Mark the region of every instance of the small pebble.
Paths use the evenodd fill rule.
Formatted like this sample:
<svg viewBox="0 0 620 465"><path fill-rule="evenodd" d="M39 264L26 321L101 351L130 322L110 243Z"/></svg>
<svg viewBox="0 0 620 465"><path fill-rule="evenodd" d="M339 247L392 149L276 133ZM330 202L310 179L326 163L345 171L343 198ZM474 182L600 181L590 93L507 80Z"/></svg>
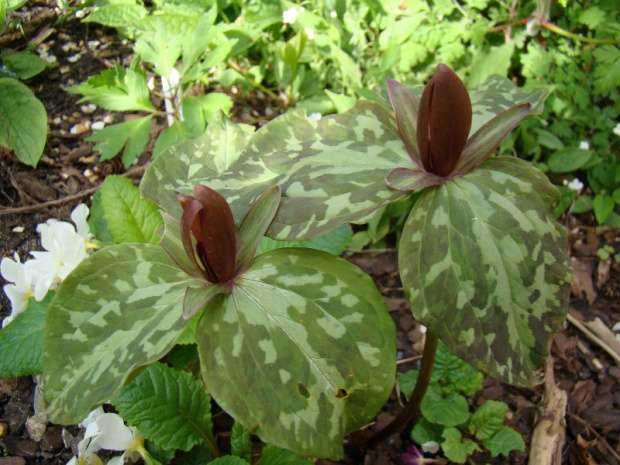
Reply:
<svg viewBox="0 0 620 465"><path fill-rule="evenodd" d="M0 436L5 436L8 432L8 425L5 423L0 423Z"/></svg>
<svg viewBox="0 0 620 465"><path fill-rule="evenodd" d="M24 227L22 226L17 226L12 229L12 232L16 233L20 233L24 232Z"/></svg>
<svg viewBox="0 0 620 465"><path fill-rule="evenodd" d="M92 123L91 128L94 131L98 131L104 128L105 126L105 122L101 121L97 121L97 122Z"/></svg>
<svg viewBox="0 0 620 465"><path fill-rule="evenodd" d="M81 59L82 55L82 53L75 53L77 54L67 57L67 61L68 61L71 63L75 63Z"/></svg>
<svg viewBox="0 0 620 465"><path fill-rule="evenodd" d="M115 119L115 118L112 114L108 114L103 118L103 122L107 124L111 124L114 123Z"/></svg>
<svg viewBox="0 0 620 465"><path fill-rule="evenodd" d="M92 114L97 108L96 104L90 103L80 106L80 108L81 112L88 115L88 114Z"/></svg>
<svg viewBox="0 0 620 465"><path fill-rule="evenodd" d="M71 134L75 134L77 135L85 133L85 132L89 131L90 127L90 122L86 122L82 123L79 123L70 128L70 132Z"/></svg>
<svg viewBox="0 0 620 465"><path fill-rule="evenodd" d="M23 457L19 457L15 456L13 457L0 457L0 465L26 465L26 461Z"/></svg>

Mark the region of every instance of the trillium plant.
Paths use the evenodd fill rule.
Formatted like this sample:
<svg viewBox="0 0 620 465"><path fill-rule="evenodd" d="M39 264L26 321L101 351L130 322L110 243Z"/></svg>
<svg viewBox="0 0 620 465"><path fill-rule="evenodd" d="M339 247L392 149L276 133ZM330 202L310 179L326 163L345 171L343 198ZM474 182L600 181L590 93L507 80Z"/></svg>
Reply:
<svg viewBox="0 0 620 465"><path fill-rule="evenodd" d="M286 247L259 253L265 241L307 241L337 232L345 225L366 223L386 204L416 197L399 240L399 266L403 285L413 316L429 329L417 387L402 415L374 440L395 431L408 421L428 386L438 339L469 364L504 382L526 387L540 381L549 342L564 322L570 282L566 233L550 214L559 194L540 171L518 158L491 155L518 122L538 112L546 93L515 88L507 79L495 77L469 92L449 67L441 64L425 89L410 89L395 81L344 113L310 120L302 110L289 112L255 132L253 127L232 123L219 113L201 138L175 145L153 161L139 187L152 212L162 211L161 232L145 235L145 240L108 245L87 258L63 281L48 311L42 353L44 392L51 421L74 424L109 399L120 409L136 407L126 393L166 368L154 363L189 343L197 346L201 379L209 395L242 426L268 443L308 457L343 458L343 437L369 423L389 396L394 382L396 345L394 325L372 280L353 264L332 254L308 248ZM138 414L134 423L146 439L158 443L158 434L142 430ZM208 402L192 408L193 415L208 416ZM211 431L201 437L218 453Z"/></svg>

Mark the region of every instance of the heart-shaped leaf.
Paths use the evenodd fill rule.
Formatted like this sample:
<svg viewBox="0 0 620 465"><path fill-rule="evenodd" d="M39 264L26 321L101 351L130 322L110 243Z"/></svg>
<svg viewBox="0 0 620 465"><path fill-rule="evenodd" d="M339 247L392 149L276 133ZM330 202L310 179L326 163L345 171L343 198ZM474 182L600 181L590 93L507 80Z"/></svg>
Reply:
<svg viewBox="0 0 620 465"><path fill-rule="evenodd" d="M160 247L149 244L126 243L105 248L86 259L65 279L49 309L43 344L42 365L48 416L56 423L72 424L82 421L92 409L116 395L135 370L157 360L170 350L187 324L182 315L183 294L191 279L174 264Z"/></svg>
<svg viewBox="0 0 620 465"><path fill-rule="evenodd" d="M372 419L388 397L394 381L395 357L395 330L382 298L370 278L353 264L329 254L312 249L276 249L258 256L246 273L238 279L231 295L217 297L210 303L199 322L196 334L204 380L215 400L238 421L265 441L307 456L339 458L343 456L342 441L346 432L359 428Z"/></svg>
<svg viewBox="0 0 620 465"><path fill-rule="evenodd" d="M570 287L566 232L562 226L553 220L550 212L558 197L557 192L542 173L520 159L500 157L490 159L466 175L425 191L416 203L406 223L400 243L399 260L401 276L414 316L457 355L472 365L505 382L518 385L529 385L540 380L539 370L544 363L549 339L560 329L565 317Z"/></svg>

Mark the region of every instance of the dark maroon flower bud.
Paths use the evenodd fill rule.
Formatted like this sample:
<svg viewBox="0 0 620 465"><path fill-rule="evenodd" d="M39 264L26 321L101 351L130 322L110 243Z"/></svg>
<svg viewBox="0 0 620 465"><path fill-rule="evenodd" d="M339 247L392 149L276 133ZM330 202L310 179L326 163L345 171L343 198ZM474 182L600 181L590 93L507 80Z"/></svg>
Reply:
<svg viewBox="0 0 620 465"><path fill-rule="evenodd" d="M455 168L468 138L472 120L472 108L468 92L464 84L454 72L447 66L439 63L435 74L424 89L420 102L417 123L417 141L421 159L425 170L443 177L448 176Z"/></svg>
<svg viewBox="0 0 620 465"><path fill-rule="evenodd" d="M209 283L226 283L233 277L236 257L236 231L232 212L226 200L217 192L203 185L195 185L194 190L194 197L180 194L177 197L183 208L183 214L181 220L182 241L186 252L193 264ZM195 240L195 248L192 242L192 235Z"/></svg>

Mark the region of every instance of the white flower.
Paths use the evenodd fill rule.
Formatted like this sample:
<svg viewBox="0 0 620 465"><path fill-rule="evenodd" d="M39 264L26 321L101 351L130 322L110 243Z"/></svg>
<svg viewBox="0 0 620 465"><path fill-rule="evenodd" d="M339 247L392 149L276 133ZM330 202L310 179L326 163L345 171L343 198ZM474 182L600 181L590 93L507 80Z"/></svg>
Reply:
<svg viewBox="0 0 620 465"><path fill-rule="evenodd" d="M96 452L102 449L116 451L124 451L121 456L113 458L107 464L122 464L125 458L135 461L139 458L140 453L143 449L143 438L136 428L126 426L119 415L111 413L104 413L103 409L100 407L91 413L80 425L86 429L84 437L78 444L78 457L74 457L67 465L102 463Z"/></svg>
<svg viewBox="0 0 620 465"><path fill-rule="evenodd" d="M334 19L337 18L337 12L334 10L333 9L330 13L330 17Z"/></svg>
<svg viewBox="0 0 620 465"><path fill-rule="evenodd" d="M0 264L0 271L6 280L14 284L8 284L3 288L12 305L12 314L3 320L3 326L11 322L17 315L25 310L31 297L35 297L36 301L41 301L50 289L55 289L66 277L96 246L91 242L92 236L86 219L89 213L88 207L82 203L71 212L71 217L76 226L67 222L50 219L46 223L37 225L37 231L41 237L41 242L45 251L33 251L29 253L33 258L22 264L15 253L15 260L6 257Z"/></svg>
<svg viewBox="0 0 620 465"><path fill-rule="evenodd" d="M620 123L617 123L612 132L618 136L620 136Z"/></svg>
<svg viewBox="0 0 620 465"><path fill-rule="evenodd" d="M434 454L438 452L440 447L438 443L434 441L429 441L421 445L421 447L424 452Z"/></svg>
<svg viewBox="0 0 620 465"><path fill-rule="evenodd" d="M315 36L315 32L314 28L305 28L304 31L306 35L309 40L314 40Z"/></svg>
<svg viewBox="0 0 620 465"><path fill-rule="evenodd" d="M583 189L584 185L578 178L576 178L569 182L568 180L564 179L563 184L569 188L570 189L579 192Z"/></svg>
<svg viewBox="0 0 620 465"><path fill-rule="evenodd" d="M291 25L295 23L300 13L300 11L293 7L287 10L283 11L282 17L283 19L283 23L286 24L291 24Z"/></svg>
<svg viewBox="0 0 620 465"><path fill-rule="evenodd" d="M180 74L176 68L171 68L168 78L161 76L162 86L162 93L164 96L165 110L166 108L168 126L172 126L174 122L175 109L180 120L183 120L183 116L181 112L181 107L180 102L181 98L181 94L178 89L180 78Z"/></svg>
<svg viewBox="0 0 620 465"><path fill-rule="evenodd" d="M581 141L579 147L580 149L584 150L588 150L590 149L590 145L588 141Z"/></svg>
<svg viewBox="0 0 620 465"><path fill-rule="evenodd" d="M30 298L34 296L34 283L36 279L36 272L32 267L27 265L30 262L21 263L19 256L16 252L13 259L7 257L2 259L0 263L0 272L6 281L12 283L4 286L4 291L11 302L12 310L11 315L5 318L2 323L3 327L13 321L17 315L25 311L28 305Z"/></svg>
<svg viewBox="0 0 620 465"><path fill-rule="evenodd" d="M314 112L309 115L308 114L308 119L316 121L318 121L322 118L322 114L319 112Z"/></svg>

